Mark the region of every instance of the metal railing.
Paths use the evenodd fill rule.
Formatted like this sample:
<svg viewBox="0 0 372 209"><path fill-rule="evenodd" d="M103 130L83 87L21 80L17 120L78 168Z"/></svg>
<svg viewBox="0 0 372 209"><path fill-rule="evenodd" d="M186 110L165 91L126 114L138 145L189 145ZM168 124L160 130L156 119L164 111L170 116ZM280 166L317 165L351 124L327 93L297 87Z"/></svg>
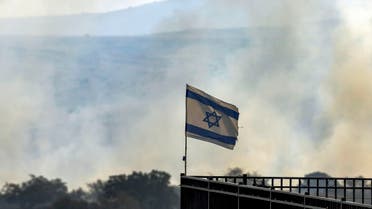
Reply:
<svg viewBox="0 0 372 209"><path fill-rule="evenodd" d="M288 191L297 193L336 199L372 205L372 178L347 178L303 177L271 177L253 176L244 175L240 176L193 176L196 177L216 181L228 182L232 183L255 186L269 188L276 190Z"/></svg>

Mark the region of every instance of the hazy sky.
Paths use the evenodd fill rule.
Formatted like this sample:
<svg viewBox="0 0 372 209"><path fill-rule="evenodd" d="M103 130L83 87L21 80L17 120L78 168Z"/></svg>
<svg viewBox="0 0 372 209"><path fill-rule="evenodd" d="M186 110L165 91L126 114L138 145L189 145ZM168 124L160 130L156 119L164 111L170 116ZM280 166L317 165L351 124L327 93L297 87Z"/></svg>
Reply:
<svg viewBox="0 0 372 209"><path fill-rule="evenodd" d="M185 11L170 12L166 19L159 20L158 29L174 29L247 27L247 33L237 33L228 40L197 41L199 37L218 35L195 31L187 36L191 41L177 41L185 33L178 33L169 41L151 39L110 38L50 39L23 37L17 39L6 37L0 37L0 143L2 150L0 154L0 182L24 180L31 173L62 178L75 187L98 178L104 178L111 174L128 173L134 170L148 171L155 168L170 172L175 183L183 167L181 157L183 153L185 84L189 83L240 107L240 120L239 140L234 151L193 139L189 140L190 174L222 174L230 167L240 166L248 171L257 171L263 175L299 175L318 170L324 171L336 176L371 176L372 149L372 81L372 42L371 1L275 0L204 0L202 4ZM143 2L105 1L105 6L97 1L35 1L29 5L16 1L2 0L0 14L11 14L16 16L102 11L116 9ZM178 0L187 6L189 1Z"/></svg>
<svg viewBox="0 0 372 209"><path fill-rule="evenodd" d="M143 4L162 0L62 0L34 0L30 1L24 0L0 0L0 18L9 17L21 17L34 16L57 15L65 14L88 13L105 12L109 11L122 9Z"/></svg>

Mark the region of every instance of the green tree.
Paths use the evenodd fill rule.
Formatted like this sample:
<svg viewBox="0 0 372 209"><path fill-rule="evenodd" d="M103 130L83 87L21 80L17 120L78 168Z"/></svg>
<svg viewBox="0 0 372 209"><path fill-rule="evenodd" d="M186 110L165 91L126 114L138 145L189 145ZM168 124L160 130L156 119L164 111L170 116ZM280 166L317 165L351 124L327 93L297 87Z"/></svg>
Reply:
<svg viewBox="0 0 372 209"><path fill-rule="evenodd" d="M42 176L37 176L31 175L29 180L19 185L17 184L8 183L3 187L2 191L4 200L8 203L18 205L22 208L26 208L30 209L37 208L44 208L52 202L62 197L67 195L67 188L64 182L58 179L49 180Z"/></svg>
<svg viewBox="0 0 372 209"><path fill-rule="evenodd" d="M48 209L101 209L98 205L94 203L90 203L86 201L82 200L75 199L70 197L65 197L55 201Z"/></svg>
<svg viewBox="0 0 372 209"><path fill-rule="evenodd" d="M155 208L160 209L172 209L178 207L178 196L174 189L170 185L170 175L165 172L153 170L150 173L134 172L130 175L123 175L111 176L108 181L104 183L103 192L103 198L107 204L108 201L114 202L117 201L121 198L123 198L123 193L125 198L132 198L138 201L140 208L145 209L151 209ZM129 202L127 200L127 205Z"/></svg>

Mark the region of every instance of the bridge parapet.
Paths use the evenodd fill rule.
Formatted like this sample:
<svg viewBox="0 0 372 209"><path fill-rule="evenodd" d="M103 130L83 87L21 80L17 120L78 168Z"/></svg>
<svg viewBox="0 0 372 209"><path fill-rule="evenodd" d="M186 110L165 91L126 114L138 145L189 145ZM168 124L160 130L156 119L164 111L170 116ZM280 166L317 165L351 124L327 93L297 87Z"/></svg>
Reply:
<svg viewBox="0 0 372 209"><path fill-rule="evenodd" d="M309 177L272 177L252 176L245 175L241 176L194 176L194 177L216 181L235 183L239 184L270 188L277 190L293 192L303 194L308 194L312 196L316 196L336 199L372 205L372 178L341 178Z"/></svg>
<svg viewBox="0 0 372 209"><path fill-rule="evenodd" d="M296 209L300 208L315 209L327 208L330 209L357 209L372 208L370 204L370 199L364 195L363 203L352 202L345 198L348 194L355 195L350 198L357 200L356 191L360 190L372 192L370 185L371 179L363 179L364 183L359 183L364 186L359 186L358 179L348 178L323 178L267 177L259 177L243 176L239 177L223 176L181 176L181 209L241 209L245 208L276 209ZM343 182L344 180L353 182L352 185L345 185L346 189L341 185L335 185L330 183L330 181L337 182ZM340 195L342 194L346 191L346 196ZM301 182L296 185L296 181Z"/></svg>

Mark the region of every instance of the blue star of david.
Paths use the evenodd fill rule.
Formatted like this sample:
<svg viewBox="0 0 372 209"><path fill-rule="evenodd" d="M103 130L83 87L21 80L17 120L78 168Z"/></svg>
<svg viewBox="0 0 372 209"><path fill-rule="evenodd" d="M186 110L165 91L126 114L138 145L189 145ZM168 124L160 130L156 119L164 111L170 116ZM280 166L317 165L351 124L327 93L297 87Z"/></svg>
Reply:
<svg viewBox="0 0 372 209"><path fill-rule="evenodd" d="M214 110L212 113L208 112L206 112L206 116L203 120L203 121L208 123L208 127L210 128L214 126L219 127L219 122L218 124L219 120L223 117L222 116L218 116L216 112Z"/></svg>

